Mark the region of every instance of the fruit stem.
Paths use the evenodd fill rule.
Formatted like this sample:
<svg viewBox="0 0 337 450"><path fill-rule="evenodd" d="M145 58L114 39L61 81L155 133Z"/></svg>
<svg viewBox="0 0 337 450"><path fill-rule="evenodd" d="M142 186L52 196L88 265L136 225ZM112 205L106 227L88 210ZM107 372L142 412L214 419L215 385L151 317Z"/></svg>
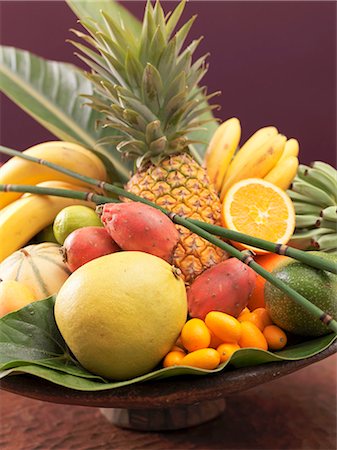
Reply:
<svg viewBox="0 0 337 450"><path fill-rule="evenodd" d="M317 255L314 256L307 252L282 244L278 244L259 238L251 236L232 230L193 219L188 220L203 229L215 235L265 250L272 253L288 256L315 268L328 271L337 275L337 264L326 260Z"/></svg>
<svg viewBox="0 0 337 450"><path fill-rule="evenodd" d="M169 212L160 206L114 185L84 176L70 170L44 160L39 159L5 147L0 146L0 153L4 153L13 156L17 156L31 161L35 163L42 164L78 179L99 187L131 200L141 202L160 210L170 218L174 223L182 225L230 254L249 266L257 273L280 289L288 295L297 303L301 305L317 319L321 320L324 323L333 331L337 334L337 323L333 318L290 287L282 281L278 279L254 261L251 251L241 252L231 245L221 240L192 221L175 214ZM49 188L27 185L10 185L0 185L0 191L26 192L47 195L51 195L91 201L98 204L103 203L120 202L116 199L113 199L90 192L70 191L72 190ZM322 258L311 255L307 258L310 265L314 262L317 268L322 268ZM220 227L210 225L207 227L215 233L219 233L219 229L224 230ZM330 269L324 269L336 274L336 268L334 264L330 264ZM257 247L256 242L257 238L249 237L253 246ZM273 243L273 249L269 250L274 252L277 245ZM201 222L203 226L208 225Z"/></svg>
<svg viewBox="0 0 337 450"><path fill-rule="evenodd" d="M78 199L91 202L98 204L105 203L121 203L118 199L107 197L93 193L94 192L75 191L67 189L42 187L42 186L29 185L0 184L0 192L19 192L54 196L66 198Z"/></svg>

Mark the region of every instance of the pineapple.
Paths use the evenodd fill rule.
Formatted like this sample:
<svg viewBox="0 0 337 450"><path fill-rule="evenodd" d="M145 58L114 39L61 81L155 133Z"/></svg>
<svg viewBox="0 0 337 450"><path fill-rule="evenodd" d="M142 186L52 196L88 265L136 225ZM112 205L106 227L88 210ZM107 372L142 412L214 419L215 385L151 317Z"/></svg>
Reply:
<svg viewBox="0 0 337 450"><path fill-rule="evenodd" d="M185 1L180 2L172 14L165 15L158 1L153 7L150 1L146 5L141 35L135 36L103 12L104 27L90 21L82 23L90 35L75 31L76 35L90 45L95 51L81 43L73 42L84 54L77 55L90 66L92 71L88 76L95 84L95 94L89 97L91 106L105 115L100 125L114 129L114 134L104 139L104 143L113 144L125 157L134 159L136 171L126 185L127 190L164 207L168 210L180 215L214 224L220 224L220 200L204 169L199 165L190 152L191 139L189 134L199 129L206 121L201 119L204 112L215 107L209 105L208 101L213 95L206 96L205 90L197 85L206 72L205 55L192 63L192 56L201 39L195 40L183 49L184 43L195 17L193 17L177 31L173 33L184 9ZM181 238L174 255L174 264L179 267L186 283L191 283L198 274L227 257L223 251L183 227L178 226ZM203 94L206 101L199 101Z"/></svg>
<svg viewBox="0 0 337 450"><path fill-rule="evenodd" d="M135 173L126 186L127 190L153 202L176 214L214 224L220 224L220 204L219 199L214 189L210 184L209 179L204 169L186 152L165 158L157 167L151 163ZM180 235L180 241L175 251L173 260L175 265L180 268L184 280L189 283L206 268L221 261L224 255L221 250L184 227L177 225Z"/></svg>

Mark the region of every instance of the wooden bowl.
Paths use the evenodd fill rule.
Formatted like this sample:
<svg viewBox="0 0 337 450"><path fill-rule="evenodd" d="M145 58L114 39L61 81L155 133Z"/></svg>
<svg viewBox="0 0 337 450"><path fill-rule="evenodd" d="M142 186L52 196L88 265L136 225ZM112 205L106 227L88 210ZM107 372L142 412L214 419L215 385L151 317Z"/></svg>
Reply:
<svg viewBox="0 0 337 450"><path fill-rule="evenodd" d="M56 403L97 407L102 408L102 412L114 425L141 430L166 430L183 428L199 424L214 418L224 411L225 405L225 397L287 375L325 358L337 352L337 340L325 350L309 358L293 361L269 363L253 367L231 370L205 376L183 376L164 380L150 381L105 391L94 392L78 391L62 387L32 376L24 375L9 376L1 380L0 387L7 391L35 399Z"/></svg>

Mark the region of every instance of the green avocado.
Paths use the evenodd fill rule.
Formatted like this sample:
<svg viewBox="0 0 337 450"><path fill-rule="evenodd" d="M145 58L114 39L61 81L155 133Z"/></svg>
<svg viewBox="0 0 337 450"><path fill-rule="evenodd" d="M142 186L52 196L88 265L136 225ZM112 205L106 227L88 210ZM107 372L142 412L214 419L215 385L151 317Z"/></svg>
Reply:
<svg viewBox="0 0 337 450"><path fill-rule="evenodd" d="M337 315L337 275L321 270L316 269L290 258L285 265L275 268L272 273L277 278L281 280L324 311L336 319ZM273 322L284 330L302 336L319 336L327 334L332 331L318 319L315 318L300 305L290 298L289 296L269 282L265 283L265 298L266 308ZM313 251L308 253L333 261L337 264L337 254L318 252Z"/></svg>

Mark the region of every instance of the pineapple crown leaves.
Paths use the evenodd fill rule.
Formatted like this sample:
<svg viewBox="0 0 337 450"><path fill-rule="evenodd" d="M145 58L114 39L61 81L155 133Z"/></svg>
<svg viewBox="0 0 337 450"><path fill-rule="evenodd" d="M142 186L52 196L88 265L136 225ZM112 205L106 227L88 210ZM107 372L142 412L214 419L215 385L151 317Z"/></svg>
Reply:
<svg viewBox="0 0 337 450"><path fill-rule="evenodd" d="M186 0L181 1L172 13L165 15L159 1L154 5L148 0L145 10L142 29L140 36L135 36L120 23L101 11L104 23L100 25L91 20L80 21L89 34L71 30L83 42L69 41L81 52L76 55L90 67L91 72L86 74L93 83L95 90L93 95L87 97L91 107L103 113L104 119L98 125L116 130L120 133L104 138L103 144L113 144L124 156L136 159L137 168L149 161L156 164L169 155L184 152L192 141L187 137L189 133L198 129L206 122L199 119L205 111L214 109L218 105L209 105L208 101L219 93L206 95L205 87L198 87L208 68L205 62L207 53L192 63L192 57L202 38L196 39L184 47L187 36L196 17L189 19L179 30L174 33L184 9Z"/></svg>

